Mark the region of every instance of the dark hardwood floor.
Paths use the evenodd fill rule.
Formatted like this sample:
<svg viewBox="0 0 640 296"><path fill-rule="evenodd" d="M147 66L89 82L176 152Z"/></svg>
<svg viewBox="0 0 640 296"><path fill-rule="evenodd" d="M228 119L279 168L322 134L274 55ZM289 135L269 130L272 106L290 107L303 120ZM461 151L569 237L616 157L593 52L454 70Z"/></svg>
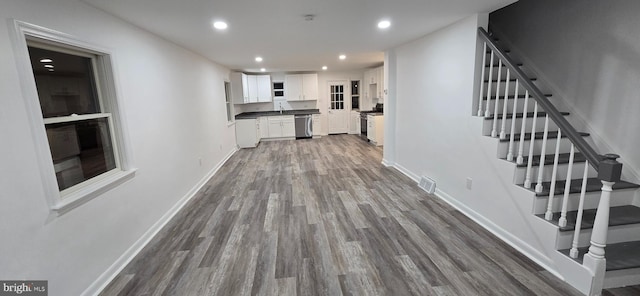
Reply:
<svg viewBox="0 0 640 296"><path fill-rule="evenodd" d="M234 155L208 183L110 284L100 295L486 295L576 295L580 294L437 198L426 194L411 180L400 173L381 165L381 150L366 143L356 136L340 135L311 140L264 142L254 149L243 149ZM606 291L604 295L628 295L625 291L639 291L628 288Z"/></svg>

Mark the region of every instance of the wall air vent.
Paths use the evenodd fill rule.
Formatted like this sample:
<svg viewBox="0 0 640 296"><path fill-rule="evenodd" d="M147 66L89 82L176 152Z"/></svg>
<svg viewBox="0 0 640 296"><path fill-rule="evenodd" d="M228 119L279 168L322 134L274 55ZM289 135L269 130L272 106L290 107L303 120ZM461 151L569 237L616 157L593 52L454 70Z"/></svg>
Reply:
<svg viewBox="0 0 640 296"><path fill-rule="evenodd" d="M430 194L434 194L436 186L436 182L432 179L425 176L422 176L419 183L419 187L426 191L426 192Z"/></svg>

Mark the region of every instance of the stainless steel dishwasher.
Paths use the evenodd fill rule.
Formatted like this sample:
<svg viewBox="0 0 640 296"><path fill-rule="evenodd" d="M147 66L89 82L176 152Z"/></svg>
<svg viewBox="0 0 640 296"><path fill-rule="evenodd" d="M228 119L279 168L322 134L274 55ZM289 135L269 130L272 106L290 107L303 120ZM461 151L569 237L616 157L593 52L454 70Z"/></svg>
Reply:
<svg viewBox="0 0 640 296"><path fill-rule="evenodd" d="M309 138L313 137L312 126L312 115L308 114L309 115L295 115L295 129L296 139Z"/></svg>

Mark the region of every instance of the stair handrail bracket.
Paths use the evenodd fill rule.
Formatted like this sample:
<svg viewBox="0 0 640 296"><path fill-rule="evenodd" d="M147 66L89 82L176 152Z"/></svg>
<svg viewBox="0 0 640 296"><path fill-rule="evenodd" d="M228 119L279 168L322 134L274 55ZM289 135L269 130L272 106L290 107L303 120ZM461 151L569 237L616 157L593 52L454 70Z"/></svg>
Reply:
<svg viewBox="0 0 640 296"><path fill-rule="evenodd" d="M570 254L572 258L578 257L578 243L585 190L587 183L587 170L590 165L597 173L597 177L602 184L600 197L592 230L589 251L583 258L583 266L592 274L591 286L589 290L589 295L600 295L603 287L606 269L605 249L609 224L610 202L613 186L620 181L622 170L622 164L616 160L621 156L614 154L600 155L566 119L562 113L553 105L547 97L522 70L516 62L503 51L485 29L480 26L477 33L484 44L483 63L486 63L486 54L491 53L491 61L489 65L482 65L489 68L486 117L490 116L489 105L491 90L492 73L495 57L499 66L498 72L501 73L502 64L506 67L507 75L507 86L510 78L515 78L516 89L521 83L527 99L531 96L535 101L526 176L523 187L531 188L530 174L533 155L533 143L535 139L536 119L539 104L546 114L545 125L540 163L539 176L535 191L537 193L542 192L542 179L549 118L555 123L558 129L555 157L547 210L544 218L550 221L553 217L553 198L555 190L556 174L558 163L558 150L561 135L567 137L571 143L571 150L569 164L569 171L573 165L574 147L586 158L580 201L578 209L579 216L576 221L574 240ZM566 224L566 204L571 185L570 172L568 172L565 185L562 215L558 225ZM491 137L496 137L495 132L496 120L498 116L499 90L496 90L495 109L493 116L494 126ZM522 133L519 150L523 150L523 139L526 121L524 121L521 129ZM518 93L514 94L515 99L512 120L515 120L515 116ZM513 158L512 141L510 140L508 159ZM509 93L506 87L503 104L505 109ZM518 154L518 165L523 162L522 152ZM504 121L507 117L505 110L503 116L503 135L504 131ZM482 105L479 105L478 115L482 113ZM526 118L527 110L523 110L523 117ZM481 79L485 81L484 68ZM481 87L480 99L484 95ZM511 134L515 132L512 123ZM496 83L500 83L500 75Z"/></svg>

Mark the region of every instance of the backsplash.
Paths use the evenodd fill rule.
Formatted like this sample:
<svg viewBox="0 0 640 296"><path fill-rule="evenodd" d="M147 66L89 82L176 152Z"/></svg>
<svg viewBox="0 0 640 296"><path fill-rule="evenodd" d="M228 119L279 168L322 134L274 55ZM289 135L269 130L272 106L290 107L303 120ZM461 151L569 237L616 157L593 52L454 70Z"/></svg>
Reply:
<svg viewBox="0 0 640 296"><path fill-rule="evenodd" d="M279 111L281 106L283 110L292 110L313 109L317 109L317 101L296 101L276 100L272 101L274 102L264 103L238 104L234 104L234 112L236 115L245 112L270 111Z"/></svg>

